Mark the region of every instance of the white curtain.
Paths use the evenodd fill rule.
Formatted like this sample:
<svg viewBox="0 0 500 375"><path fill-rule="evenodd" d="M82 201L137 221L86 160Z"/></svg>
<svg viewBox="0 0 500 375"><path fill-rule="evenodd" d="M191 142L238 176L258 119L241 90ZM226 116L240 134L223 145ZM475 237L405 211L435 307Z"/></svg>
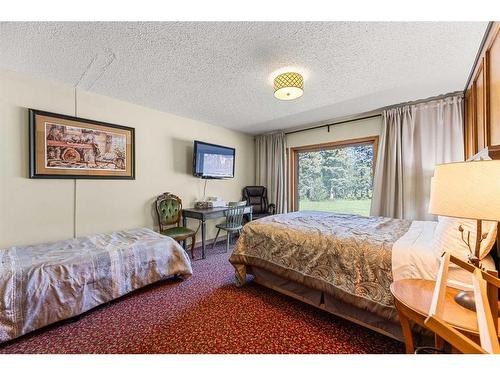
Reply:
<svg viewBox="0 0 500 375"><path fill-rule="evenodd" d="M255 138L256 180L256 185L261 185L267 187L269 203L275 203L277 213L287 213L287 188L286 165L286 136L284 132L277 132L275 133L260 135Z"/></svg>
<svg viewBox="0 0 500 375"><path fill-rule="evenodd" d="M383 125L374 180L374 186L371 210L371 215L420 220L434 220L433 216L428 213L428 207L430 192L430 181L436 164L458 161L463 161L464 157L463 122L463 101L461 96L454 96L428 102L389 109L383 111Z"/></svg>

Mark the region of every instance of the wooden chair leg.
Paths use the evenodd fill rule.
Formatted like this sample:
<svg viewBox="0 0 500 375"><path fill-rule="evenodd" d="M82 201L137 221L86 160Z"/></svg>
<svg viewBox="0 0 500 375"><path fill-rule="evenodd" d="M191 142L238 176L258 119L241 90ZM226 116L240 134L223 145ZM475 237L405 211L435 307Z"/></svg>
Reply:
<svg viewBox="0 0 500 375"><path fill-rule="evenodd" d="M195 234L190 238L192 239L191 248L191 256L194 261L194 254L195 242L196 234Z"/></svg>
<svg viewBox="0 0 500 375"><path fill-rule="evenodd" d="M226 252L230 251L229 250L230 242L230 231L228 231L227 234L226 248Z"/></svg>

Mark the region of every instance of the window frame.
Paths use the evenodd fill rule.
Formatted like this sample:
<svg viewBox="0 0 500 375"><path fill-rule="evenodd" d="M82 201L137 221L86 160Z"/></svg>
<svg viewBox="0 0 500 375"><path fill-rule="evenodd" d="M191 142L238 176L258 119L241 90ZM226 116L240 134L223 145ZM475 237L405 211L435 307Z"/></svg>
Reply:
<svg viewBox="0 0 500 375"><path fill-rule="evenodd" d="M289 182L289 197L292 197L288 201L288 211L293 212L298 210L299 199L298 194L298 158L300 153L305 152L316 152L326 150L363 145L371 145L373 149L372 178L373 180L375 177L375 171L377 159L379 136L368 136L370 137L357 138L331 142L300 146L288 148L289 162L288 168Z"/></svg>

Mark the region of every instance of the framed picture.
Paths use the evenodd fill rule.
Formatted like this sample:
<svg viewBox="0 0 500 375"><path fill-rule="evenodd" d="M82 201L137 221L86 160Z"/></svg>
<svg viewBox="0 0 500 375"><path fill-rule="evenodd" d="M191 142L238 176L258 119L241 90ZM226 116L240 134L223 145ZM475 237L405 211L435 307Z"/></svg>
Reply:
<svg viewBox="0 0 500 375"><path fill-rule="evenodd" d="M135 179L135 141L133 128L91 120L30 109L29 112L30 178L88 179Z"/></svg>

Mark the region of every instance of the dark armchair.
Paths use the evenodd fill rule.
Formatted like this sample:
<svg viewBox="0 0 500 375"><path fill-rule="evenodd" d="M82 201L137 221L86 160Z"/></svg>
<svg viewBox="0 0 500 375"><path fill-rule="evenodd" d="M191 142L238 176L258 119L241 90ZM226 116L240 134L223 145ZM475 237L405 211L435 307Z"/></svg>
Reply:
<svg viewBox="0 0 500 375"><path fill-rule="evenodd" d="M276 205L268 203L267 192L267 188L263 186L246 186L243 190L243 199L247 201L247 206L252 206L253 219L255 219L275 214L276 212Z"/></svg>

